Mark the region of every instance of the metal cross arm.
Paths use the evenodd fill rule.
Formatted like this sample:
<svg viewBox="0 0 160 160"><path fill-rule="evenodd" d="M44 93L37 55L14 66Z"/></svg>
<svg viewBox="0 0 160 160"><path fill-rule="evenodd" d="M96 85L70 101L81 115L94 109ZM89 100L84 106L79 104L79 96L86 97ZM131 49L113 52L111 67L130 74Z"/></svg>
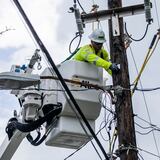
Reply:
<svg viewBox="0 0 160 160"><path fill-rule="evenodd" d="M96 12L86 14L82 14L81 17L81 18L84 24L93 22L98 21L109 19L114 15L118 15L120 19L120 17L122 17L134 15L139 14L144 14L144 10L145 8L144 4L140 4L136 5L123 7L120 7L107 10L96 11Z"/></svg>

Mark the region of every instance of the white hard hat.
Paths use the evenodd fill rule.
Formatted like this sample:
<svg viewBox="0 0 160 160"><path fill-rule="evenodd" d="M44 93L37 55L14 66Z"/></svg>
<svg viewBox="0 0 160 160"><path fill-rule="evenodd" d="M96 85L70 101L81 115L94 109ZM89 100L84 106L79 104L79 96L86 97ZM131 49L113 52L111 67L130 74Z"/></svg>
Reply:
<svg viewBox="0 0 160 160"><path fill-rule="evenodd" d="M100 29L98 29L94 30L91 34L90 36L89 34L89 38L93 41L99 43L104 43L106 41L104 32Z"/></svg>

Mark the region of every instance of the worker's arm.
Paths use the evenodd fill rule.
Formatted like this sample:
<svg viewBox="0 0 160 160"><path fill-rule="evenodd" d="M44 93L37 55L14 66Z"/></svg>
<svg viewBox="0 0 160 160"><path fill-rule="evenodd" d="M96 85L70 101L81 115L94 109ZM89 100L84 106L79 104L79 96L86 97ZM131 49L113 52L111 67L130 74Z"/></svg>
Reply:
<svg viewBox="0 0 160 160"><path fill-rule="evenodd" d="M87 45L83 47L82 47L76 54L73 59L81 61L86 61L99 67L101 67L105 69L109 74L112 74L112 72L109 68L112 64L112 63L108 61L108 54L109 53L105 52L104 57L106 60L103 59L96 55L92 49L93 48L91 48Z"/></svg>
<svg viewBox="0 0 160 160"><path fill-rule="evenodd" d="M87 50L89 51L82 52L80 53L82 58L85 60L83 61L86 61L99 67L101 67L105 69L109 74L111 74L111 70L109 68L112 64L112 63L101 58L92 52L93 51Z"/></svg>

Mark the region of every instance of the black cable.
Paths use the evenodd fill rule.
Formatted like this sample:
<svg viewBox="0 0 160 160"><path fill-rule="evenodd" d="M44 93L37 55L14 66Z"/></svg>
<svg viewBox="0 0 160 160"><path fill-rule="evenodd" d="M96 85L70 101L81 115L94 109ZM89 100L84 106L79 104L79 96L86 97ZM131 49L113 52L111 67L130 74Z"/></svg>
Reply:
<svg viewBox="0 0 160 160"><path fill-rule="evenodd" d="M105 120L101 122L99 131L101 132L99 132L101 136L104 141L109 141L111 138L109 130L110 131L111 130L111 126L114 120L114 118L113 118L115 114L115 111L110 108L107 107L107 105L106 107L102 101L102 99L103 93L100 93L99 96L99 101L101 105L105 110ZM104 127L105 128L107 133L108 133L108 135L109 139L105 139L101 131ZM108 116L106 115L106 111L110 111L109 112ZM111 119L109 120L110 115L112 115ZM105 101L106 93L105 95L104 99ZM102 126L104 122L104 126L102 128ZM108 123L109 125L107 128Z"/></svg>
<svg viewBox="0 0 160 160"><path fill-rule="evenodd" d="M153 46L157 37L157 35L156 33L153 37L153 38L149 47L149 49L152 49Z"/></svg>
<svg viewBox="0 0 160 160"><path fill-rule="evenodd" d="M28 141L34 146L38 146L39 145L46 139L48 135L51 131L53 127L54 125L55 127L55 123L56 124L58 119L56 118L52 120L52 124L47 127L43 136L42 137L41 139L41 134L39 130L37 132L38 134L35 140L33 140L33 138L29 133L27 136Z"/></svg>
<svg viewBox="0 0 160 160"><path fill-rule="evenodd" d="M140 160L140 158L143 160L144 160L143 156L138 152L139 157L140 156L139 160Z"/></svg>
<svg viewBox="0 0 160 160"><path fill-rule="evenodd" d="M93 142L91 141L93 140L90 141L96 152L98 156L101 160L103 160L101 156L95 146Z"/></svg>
<svg viewBox="0 0 160 160"><path fill-rule="evenodd" d="M40 138L41 136L41 132L39 131L37 131L37 136L32 142L32 144L36 143Z"/></svg>
<svg viewBox="0 0 160 160"><path fill-rule="evenodd" d="M41 135L40 131L37 131L37 136L33 141L33 138L30 133L26 136L27 140L32 144L34 144L40 139Z"/></svg>
<svg viewBox="0 0 160 160"><path fill-rule="evenodd" d="M72 58L74 54L74 52L75 54L78 49L80 45L82 39L82 35L78 33L76 35L71 41L69 45L69 51L72 55L68 57L65 61ZM77 38L79 37L79 41L76 48L72 53L71 49L71 46L73 42L76 38Z"/></svg>
<svg viewBox="0 0 160 160"><path fill-rule="evenodd" d="M114 150L115 145L118 135L116 133L114 140L112 147L112 152L111 150L112 155Z"/></svg>
<svg viewBox="0 0 160 160"><path fill-rule="evenodd" d="M31 142L31 143L33 146L37 146L41 144L42 144L42 143L47 137L48 136L44 134L43 136L39 141L35 142Z"/></svg>
<svg viewBox="0 0 160 160"><path fill-rule="evenodd" d="M105 129L108 123L114 120L113 118L109 120L108 121L108 122L103 121L100 126L99 129L99 131L95 134L98 135L100 133L101 136L104 141L109 141L109 139L107 140L105 139L101 132L102 132L103 129ZM105 122L104 126L102 127L103 122Z"/></svg>
<svg viewBox="0 0 160 160"><path fill-rule="evenodd" d="M84 9L79 1L80 0L77 0L78 3L84 14L85 13L86 13Z"/></svg>
<svg viewBox="0 0 160 160"><path fill-rule="evenodd" d="M32 25L29 20L21 6L18 1L19 0L13 0L15 4L19 10L27 24L32 33L40 48L44 53L53 69L54 70L62 85L66 91L68 95L69 96L71 101L74 105L79 114L87 127L91 134L94 138L97 143L103 154L106 159L107 160L109 160L109 158L105 150L97 137L94 132L86 118L80 108L78 104L73 96L64 80L56 66L50 55L48 51L40 39Z"/></svg>
<svg viewBox="0 0 160 160"><path fill-rule="evenodd" d="M145 94L142 90L142 96L143 94L144 101L146 108L149 119L151 125L151 119L148 108L147 101L145 95ZM158 144L157 144L154 132L152 133L155 144L158 154L160 155L159 153ZM134 58L133 53L131 47L130 48L131 54L133 58L134 62L136 62ZM141 80L140 79L140 85L142 89L143 87ZM135 64L137 73L138 73L138 69L136 63Z"/></svg>
<svg viewBox="0 0 160 160"><path fill-rule="evenodd" d="M152 129L155 128L151 126L145 127L144 127L139 124L135 122L136 125L143 129Z"/></svg>
<svg viewBox="0 0 160 160"><path fill-rule="evenodd" d="M127 27L125 22L125 31L128 37L134 41L140 41L144 39L147 33L149 25L149 23L147 23L146 29L144 35L143 34L142 38L138 39L135 39L130 36L127 30Z"/></svg>
<svg viewBox="0 0 160 160"><path fill-rule="evenodd" d="M103 92L101 92L98 97L99 101L99 102L103 108L110 112L111 114L115 115L115 111L113 109L109 108L103 104L102 99L102 94L106 92L101 93Z"/></svg>
<svg viewBox="0 0 160 160"><path fill-rule="evenodd" d="M68 60L69 60L77 53L80 48L81 47L79 47L81 42L82 36L80 33L77 33L76 35L71 41L69 45L69 51L71 55L61 62L62 63L63 63ZM71 46L73 42L76 38L77 38L80 37L79 41L76 48L72 53L71 49Z"/></svg>
<svg viewBox="0 0 160 160"><path fill-rule="evenodd" d="M150 125L150 126L154 126L151 128L154 128L158 130L160 130L160 127L157 127L157 125L153 124L142 118L137 115L135 116L144 122Z"/></svg>
<svg viewBox="0 0 160 160"><path fill-rule="evenodd" d="M104 141L109 141L110 140L110 136L108 139L105 139L102 133L102 129L104 129L107 125L108 124L104 121L102 121L99 128L100 133L99 131L100 135ZM104 126L102 128L102 124L104 123Z"/></svg>
<svg viewBox="0 0 160 160"><path fill-rule="evenodd" d="M66 160L71 157L80 150L85 146L88 142L86 143L85 144L81 146L76 150L64 159L65 160Z"/></svg>
<svg viewBox="0 0 160 160"><path fill-rule="evenodd" d="M148 91L152 91L159 90L160 88L160 87L155 87L157 88L152 88L144 89L136 88L135 90L144 92Z"/></svg>
<svg viewBox="0 0 160 160"><path fill-rule="evenodd" d="M153 129L149 131L144 133L137 131L136 132L142 135L146 135L152 132L153 131L155 131L155 129Z"/></svg>
<svg viewBox="0 0 160 160"><path fill-rule="evenodd" d="M22 103L20 98L18 98L18 101L20 105L20 107L22 107Z"/></svg>
<svg viewBox="0 0 160 160"><path fill-rule="evenodd" d="M42 124L48 120L48 119L53 118L59 114L60 114L60 113L62 109L62 107L57 107L59 108L54 109L48 113L43 117L35 121L28 123L21 123L16 120L18 119L14 119L14 121L12 117L10 121L9 119L9 122L6 128L6 131L8 135L13 133L15 129L17 129L22 132L30 132L36 129L42 125ZM9 138L11 138L10 136Z"/></svg>
<svg viewBox="0 0 160 160"><path fill-rule="evenodd" d="M84 9L79 1L80 0L77 0L78 4L84 13L86 13ZM75 0L75 2L76 2L76 1Z"/></svg>
<svg viewBox="0 0 160 160"><path fill-rule="evenodd" d="M150 152L141 148L137 147L137 149L151 155L156 157L159 158L160 158L160 156Z"/></svg>
<svg viewBox="0 0 160 160"><path fill-rule="evenodd" d="M107 122L105 121L101 122L100 127L98 128L100 128L98 132L96 134L97 136L100 132L100 134L103 140L104 138L104 141L109 141L107 140L106 140L103 136L101 132L107 125L108 123L114 120L113 117L109 120L109 115L111 115L111 113L109 113L108 117L107 115L108 119L107 117ZM65 158L64 160L66 160L71 157L76 153L87 145L90 141L87 142L81 146L75 151ZM104 126L102 127L101 127L104 122L105 122ZM98 154L100 159L101 159L100 155L97 153ZM99 101L100 99L100 93L99 95ZM92 137L91 141L93 139ZM92 141L91 142L92 144Z"/></svg>
<svg viewBox="0 0 160 160"><path fill-rule="evenodd" d="M91 143L95 150L100 159L102 160L102 159L98 151L95 146L91 140L92 140L92 136L91 138L86 129L87 128L85 128L83 123L82 123L80 118L75 110L72 105L72 104L68 98L65 94L65 91L64 94L65 95L68 102L71 108L75 114L77 119L78 119L81 126L85 133L88 137L91 142ZM87 143L88 143L88 142L87 141Z"/></svg>
<svg viewBox="0 0 160 160"><path fill-rule="evenodd" d="M71 157L76 153L86 146L89 142L94 143L92 141L93 137L92 139L81 146L75 151L65 158L64 160L66 160ZM98 152L96 148L95 148L98 155L101 160L102 160L102 159ZM92 145L94 145L93 143Z"/></svg>
<svg viewBox="0 0 160 160"><path fill-rule="evenodd" d="M138 131L136 132L142 135L146 135L153 131L160 131L160 128L156 127L157 126L152 125L148 127L144 127L135 122L136 125L143 129L152 129L150 130L149 131L144 133Z"/></svg>

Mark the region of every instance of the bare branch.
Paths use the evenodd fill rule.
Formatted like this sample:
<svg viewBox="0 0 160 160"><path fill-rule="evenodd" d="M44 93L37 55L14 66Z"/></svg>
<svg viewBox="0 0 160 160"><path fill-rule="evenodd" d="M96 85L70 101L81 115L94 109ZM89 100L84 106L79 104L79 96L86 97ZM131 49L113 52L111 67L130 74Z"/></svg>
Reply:
<svg viewBox="0 0 160 160"><path fill-rule="evenodd" d="M11 30L16 30L14 29L5 27L7 28L5 30L0 32L0 35L2 35L2 34Z"/></svg>

